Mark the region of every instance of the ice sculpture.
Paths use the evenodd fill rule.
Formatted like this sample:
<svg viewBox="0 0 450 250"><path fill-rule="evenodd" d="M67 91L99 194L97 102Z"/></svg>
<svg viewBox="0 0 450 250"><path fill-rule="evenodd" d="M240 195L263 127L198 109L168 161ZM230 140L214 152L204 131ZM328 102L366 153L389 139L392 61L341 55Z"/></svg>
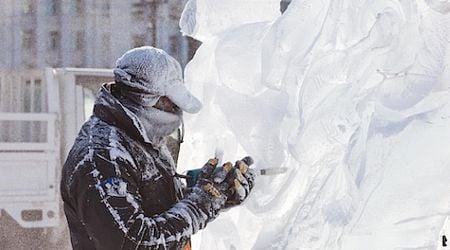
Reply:
<svg viewBox="0 0 450 250"><path fill-rule="evenodd" d="M187 137L180 156L180 167L189 168L199 167L213 153L216 146L224 148L226 161L250 154L257 160L256 167L289 167L288 174L275 177L260 177L251 198L244 207L232 209L210 225L197 239L201 249L357 249L436 248L439 244L439 233L445 218L450 212L448 192L450 157L450 124L449 87L450 83L449 54L450 28L449 1L429 0L406 1L394 0L294 0L282 16L279 12L279 1L234 1L189 0L180 24L183 32L202 41L202 45L186 69L186 80L195 94L203 100L204 108L199 115L186 118Z"/></svg>

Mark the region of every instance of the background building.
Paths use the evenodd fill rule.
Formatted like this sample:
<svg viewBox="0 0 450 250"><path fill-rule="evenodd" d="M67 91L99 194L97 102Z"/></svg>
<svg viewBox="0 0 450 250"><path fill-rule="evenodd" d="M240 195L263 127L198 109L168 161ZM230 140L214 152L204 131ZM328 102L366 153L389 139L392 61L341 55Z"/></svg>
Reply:
<svg viewBox="0 0 450 250"><path fill-rule="evenodd" d="M130 48L146 45L151 45L163 49L180 61L183 67L188 61L199 44L189 38L182 36L179 30L178 21L184 6L187 0L133 0L129 1L117 0L4 0L0 13L0 69L5 70L28 69L48 67L74 67L97 68L112 68L117 58Z"/></svg>

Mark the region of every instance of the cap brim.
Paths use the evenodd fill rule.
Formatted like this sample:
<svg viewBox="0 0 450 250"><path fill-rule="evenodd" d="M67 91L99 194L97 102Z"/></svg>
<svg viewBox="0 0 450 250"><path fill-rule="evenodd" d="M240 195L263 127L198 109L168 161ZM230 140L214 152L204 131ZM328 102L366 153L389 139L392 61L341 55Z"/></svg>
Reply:
<svg viewBox="0 0 450 250"><path fill-rule="evenodd" d="M202 107L202 103L194 96L189 92L184 84L181 82L182 81L171 84L167 87L165 95L182 110L189 113L195 113L199 112Z"/></svg>

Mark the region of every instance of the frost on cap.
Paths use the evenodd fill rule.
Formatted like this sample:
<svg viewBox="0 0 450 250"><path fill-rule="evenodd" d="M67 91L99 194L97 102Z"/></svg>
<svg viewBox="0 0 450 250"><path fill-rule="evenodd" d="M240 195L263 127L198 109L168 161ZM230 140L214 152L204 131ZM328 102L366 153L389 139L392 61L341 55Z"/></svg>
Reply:
<svg viewBox="0 0 450 250"><path fill-rule="evenodd" d="M191 113L195 113L199 111L202 106L201 102L188 91L184 84L182 77L182 70L180 64L163 50L148 46L136 48L128 51L117 60L114 72L116 79L122 83L140 92L161 96L166 96L179 107L184 111Z"/></svg>

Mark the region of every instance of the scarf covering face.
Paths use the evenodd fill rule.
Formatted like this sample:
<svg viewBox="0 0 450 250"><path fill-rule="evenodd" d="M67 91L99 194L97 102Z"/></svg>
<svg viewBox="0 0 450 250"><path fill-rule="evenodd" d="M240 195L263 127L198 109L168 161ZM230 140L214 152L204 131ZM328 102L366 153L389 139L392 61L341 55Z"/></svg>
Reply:
<svg viewBox="0 0 450 250"><path fill-rule="evenodd" d="M158 146L162 143L164 138L174 132L181 125L182 119L182 111L178 109L176 113L172 113L163 111L152 107L139 106L134 104L130 102L123 103L125 108L135 116L141 123L145 131L146 135L149 139L153 145Z"/></svg>

